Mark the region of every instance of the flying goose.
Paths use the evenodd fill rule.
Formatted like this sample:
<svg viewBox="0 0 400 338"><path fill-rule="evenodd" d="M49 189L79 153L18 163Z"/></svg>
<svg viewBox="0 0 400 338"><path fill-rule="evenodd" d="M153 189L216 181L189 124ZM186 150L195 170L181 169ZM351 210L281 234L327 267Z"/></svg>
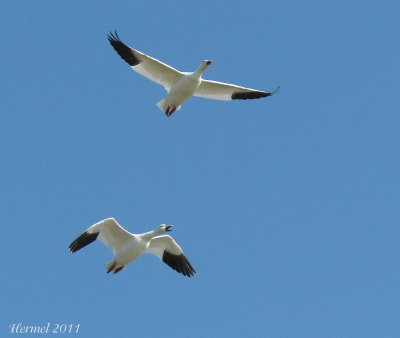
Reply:
<svg viewBox="0 0 400 338"><path fill-rule="evenodd" d="M135 71L141 75L163 86L167 90L168 95L157 103L159 109L169 116L180 109L183 102L192 96L218 100L255 99L269 96L277 92L278 88L271 92L258 90L221 82L202 79L202 75L212 62L211 60L203 60L195 72L182 72L162 62L124 44L120 39L116 31L115 34L109 32L108 39L110 43L123 60L125 60L131 67Z"/></svg>
<svg viewBox="0 0 400 338"><path fill-rule="evenodd" d="M114 259L106 265L107 273L113 272L114 274L120 271L129 263L140 257L143 253L150 253L157 256L173 269L182 274L189 277L193 276L195 271L180 247L173 238L168 235L160 235L171 230L172 225L163 224L152 231L140 234L132 234L119 225L114 218L107 218L91 226L71 243L69 247L70 252L74 253L99 238L105 246L109 247L114 252Z"/></svg>

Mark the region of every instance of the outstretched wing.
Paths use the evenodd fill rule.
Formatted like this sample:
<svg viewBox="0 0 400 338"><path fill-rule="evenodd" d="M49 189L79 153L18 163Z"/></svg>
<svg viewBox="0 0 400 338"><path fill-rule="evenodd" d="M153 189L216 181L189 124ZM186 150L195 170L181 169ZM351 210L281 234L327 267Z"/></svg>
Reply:
<svg viewBox="0 0 400 338"><path fill-rule="evenodd" d="M256 99L269 96L277 92L279 87L272 92L256 90L257 89L248 88L226 83L215 81L206 80L202 80L200 85L194 94L194 96L210 99L221 100L227 100L244 99L242 100L251 99Z"/></svg>
<svg viewBox="0 0 400 338"><path fill-rule="evenodd" d="M131 67L135 71L141 75L163 86L168 91L172 86L183 74L172 67L162 62L128 46L121 41L117 33L114 34L110 32L108 39L110 43L123 60L125 60Z"/></svg>
<svg viewBox="0 0 400 338"><path fill-rule="evenodd" d="M115 218L108 218L97 223L91 226L71 243L69 246L69 250L73 253L77 251L86 246L94 241L98 238L108 247L115 252L128 241L132 235L116 222Z"/></svg>
<svg viewBox="0 0 400 338"><path fill-rule="evenodd" d="M194 269L184 254L181 248L171 236L165 235L154 237L151 241L149 247L146 252L154 254L157 256L173 269L182 274L189 277L193 276L196 271Z"/></svg>

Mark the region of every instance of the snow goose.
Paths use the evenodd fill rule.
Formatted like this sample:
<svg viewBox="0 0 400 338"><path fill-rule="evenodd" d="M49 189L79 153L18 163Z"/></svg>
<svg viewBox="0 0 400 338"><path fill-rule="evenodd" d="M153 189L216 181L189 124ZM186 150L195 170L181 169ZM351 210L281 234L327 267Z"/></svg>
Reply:
<svg viewBox="0 0 400 338"><path fill-rule="evenodd" d="M152 231L140 234L132 234L119 225L114 218L108 218L97 223L91 226L71 243L69 247L70 252L74 253L99 238L105 246L109 247L114 252L114 259L106 265L107 273L113 272L114 274L120 271L129 263L140 257L143 253L150 253L156 255L165 263L178 272L186 276L190 277L194 275L195 271L180 247L173 238L167 235L159 236L162 234L171 230L172 225L163 224Z"/></svg>
<svg viewBox="0 0 400 338"><path fill-rule="evenodd" d="M195 72L181 72L170 66L162 62L124 44L120 39L116 31L115 34L109 32L108 39L110 43L123 60L125 60L131 67L135 71L141 75L163 86L167 90L168 95L156 104L167 116L171 116L174 112L179 110L183 102L192 96L218 100L255 99L269 96L275 93L280 87L271 92L258 90L221 82L202 79L202 75L212 62L211 60L203 60Z"/></svg>

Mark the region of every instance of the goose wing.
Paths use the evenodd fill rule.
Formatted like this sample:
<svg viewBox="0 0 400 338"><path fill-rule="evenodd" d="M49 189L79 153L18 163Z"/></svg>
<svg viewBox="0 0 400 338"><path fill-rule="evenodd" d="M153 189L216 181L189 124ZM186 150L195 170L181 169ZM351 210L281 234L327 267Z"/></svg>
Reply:
<svg viewBox="0 0 400 338"><path fill-rule="evenodd" d="M163 86L168 91L173 85L183 74L174 68L162 62L143 53L128 46L121 41L116 31L115 34L111 33L107 36L110 43L123 60L125 60L131 67L135 71L146 78Z"/></svg>
<svg viewBox="0 0 400 338"><path fill-rule="evenodd" d="M147 253L151 253L159 257L162 261L168 265L173 269L178 272L184 275L189 277L193 276L196 271L194 269L184 254L182 249L172 237L167 235L154 237L150 242L150 244L147 250Z"/></svg>
<svg viewBox="0 0 400 338"><path fill-rule="evenodd" d="M77 251L86 246L94 241L98 238L103 242L103 244L111 249L115 252L121 247L129 240L132 235L121 226L117 222L114 218L108 218L97 223L91 226L84 232L73 241L69 246L69 250L73 253Z"/></svg>
<svg viewBox="0 0 400 338"><path fill-rule="evenodd" d="M222 82L207 80L202 80L200 85L194 94L194 96L210 99L221 100L231 100L240 99L244 100L249 99L256 99L269 96L277 92L278 88L271 92L258 90L244 87Z"/></svg>

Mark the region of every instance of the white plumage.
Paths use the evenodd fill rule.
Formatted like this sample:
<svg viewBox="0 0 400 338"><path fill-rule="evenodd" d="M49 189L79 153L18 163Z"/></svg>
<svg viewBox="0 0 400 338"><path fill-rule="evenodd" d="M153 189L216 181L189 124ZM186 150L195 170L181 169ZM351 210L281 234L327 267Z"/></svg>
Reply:
<svg viewBox="0 0 400 338"><path fill-rule="evenodd" d="M176 111L180 109L183 102L192 96L218 100L255 99L269 96L275 93L279 88L271 92L258 90L221 82L202 79L202 75L212 62L211 60L203 60L195 72L182 72L162 62L124 44L116 32L108 34L108 40L123 60L127 62L133 70L145 77L163 86L167 90L168 95L156 104L168 117Z"/></svg>
<svg viewBox="0 0 400 338"><path fill-rule="evenodd" d="M97 223L91 226L69 245L69 250L73 253L79 250L99 238L103 244L112 250L115 258L107 265L107 273L111 272L116 273L122 270L128 264L138 258L145 253L150 253L156 255L172 268L183 275L190 277L194 275L195 271L183 252L181 248L172 237L165 235L160 236L161 234L171 230L172 225L163 224L152 231L140 234L132 234L119 225L114 218L108 218Z"/></svg>

